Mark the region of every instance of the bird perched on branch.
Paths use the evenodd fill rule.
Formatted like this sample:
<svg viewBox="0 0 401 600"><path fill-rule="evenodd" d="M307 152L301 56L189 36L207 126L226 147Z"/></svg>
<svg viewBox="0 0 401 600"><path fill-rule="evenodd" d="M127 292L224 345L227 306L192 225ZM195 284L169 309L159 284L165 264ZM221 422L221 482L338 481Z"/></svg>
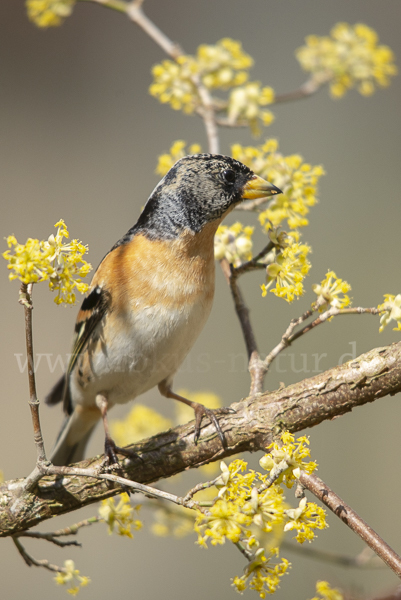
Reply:
<svg viewBox="0 0 401 600"><path fill-rule="evenodd" d="M225 440L215 413L202 405L177 395L172 390L173 377L203 328L211 309L215 286L214 235L223 218L244 199L253 199L280 193L279 189L256 175L247 166L229 157L207 153L183 157L169 171L152 192L137 222L114 246L99 265L77 317L74 346L68 369L45 399L50 406L62 400L66 416L51 458L54 464L63 465L81 460L91 433L99 420L103 420L105 435L105 452L111 463L116 463L116 446L109 433L107 412L113 405L127 402L157 385L162 396L178 400L192 407L195 413L195 441L199 439L202 417L207 416L214 425L224 446Z"/></svg>

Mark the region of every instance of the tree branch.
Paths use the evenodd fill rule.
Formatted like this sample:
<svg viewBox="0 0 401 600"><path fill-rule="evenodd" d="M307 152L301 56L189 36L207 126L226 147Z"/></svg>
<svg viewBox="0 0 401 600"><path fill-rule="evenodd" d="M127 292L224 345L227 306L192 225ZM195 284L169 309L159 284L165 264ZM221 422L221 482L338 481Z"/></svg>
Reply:
<svg viewBox="0 0 401 600"><path fill-rule="evenodd" d="M355 407L401 391L401 342L390 346L374 349L347 363L283 389L254 396L232 405L236 413L219 416L221 426L229 446L224 450L213 426L204 420L200 441L196 446L193 441L194 429L193 422L170 430L130 447L141 456L142 460L126 459L122 461L122 472L124 477L140 483L148 484L191 468L245 451L255 451L266 448L280 431L284 429L296 432L349 412ZM44 476L36 486L33 493L27 493L19 499L17 514L13 514L10 510L17 496L22 480L7 481L0 486L0 537L19 533L45 520L77 509L122 492L122 486L108 481L74 475ZM80 468L99 468L103 456L78 463Z"/></svg>
<svg viewBox="0 0 401 600"><path fill-rule="evenodd" d="M401 559L387 543L349 506L336 494L319 478L315 475L301 471L300 478L301 484L312 493L366 543L396 574L401 579Z"/></svg>

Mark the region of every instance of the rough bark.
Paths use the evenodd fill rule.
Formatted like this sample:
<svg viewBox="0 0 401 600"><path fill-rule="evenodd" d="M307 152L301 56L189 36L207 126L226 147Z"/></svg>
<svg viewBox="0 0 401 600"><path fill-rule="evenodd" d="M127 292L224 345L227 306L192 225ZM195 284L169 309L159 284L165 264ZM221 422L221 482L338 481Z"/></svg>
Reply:
<svg viewBox="0 0 401 600"><path fill-rule="evenodd" d="M142 459L123 459L123 476L137 482L148 484L191 468L195 468L207 462L225 458L244 451L254 451L266 448L282 429L296 432L350 411L355 407L401 391L401 342L389 346L374 349L349 362L318 375L282 389L249 397L231 405L235 412L218 417L229 447L224 450L214 428L205 420L198 446L193 443L194 428L192 422L160 434L131 447ZM18 501L18 511L11 513L10 508L15 503L19 480L8 481L0 486L0 537L8 536L30 528L44 520L72 511L120 492L122 487L106 481L86 477L70 476L46 476L41 479L32 493L27 494ZM79 463L80 468L97 466L101 462L102 456Z"/></svg>

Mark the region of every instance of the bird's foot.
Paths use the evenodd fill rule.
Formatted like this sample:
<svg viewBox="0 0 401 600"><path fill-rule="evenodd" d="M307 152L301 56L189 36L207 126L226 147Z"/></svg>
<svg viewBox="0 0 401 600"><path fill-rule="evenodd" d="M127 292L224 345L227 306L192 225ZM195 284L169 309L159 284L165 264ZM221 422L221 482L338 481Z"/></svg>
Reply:
<svg viewBox="0 0 401 600"><path fill-rule="evenodd" d="M227 442L225 437L222 431L216 416L216 413L222 415L236 412L232 408L226 408L210 409L201 404L195 403L190 403L195 413L195 428L194 441L196 445L200 436L200 432L201 424L203 416L207 416L212 424L213 424L221 441L223 448L227 450Z"/></svg>

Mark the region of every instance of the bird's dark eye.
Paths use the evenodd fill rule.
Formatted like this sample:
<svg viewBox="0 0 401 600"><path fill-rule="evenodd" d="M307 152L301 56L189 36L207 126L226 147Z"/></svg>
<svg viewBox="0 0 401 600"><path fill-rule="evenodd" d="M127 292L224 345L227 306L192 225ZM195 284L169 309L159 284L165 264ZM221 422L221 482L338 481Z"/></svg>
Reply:
<svg viewBox="0 0 401 600"><path fill-rule="evenodd" d="M223 178L226 183L233 184L235 181L236 175L235 177L235 172L231 169L225 169L222 174Z"/></svg>

